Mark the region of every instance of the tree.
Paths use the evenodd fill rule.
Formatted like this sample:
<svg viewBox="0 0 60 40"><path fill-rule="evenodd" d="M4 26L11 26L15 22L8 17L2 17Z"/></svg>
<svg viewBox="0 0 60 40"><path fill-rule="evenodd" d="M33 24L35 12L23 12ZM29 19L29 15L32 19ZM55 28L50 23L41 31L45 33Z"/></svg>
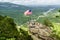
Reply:
<svg viewBox="0 0 60 40"><path fill-rule="evenodd" d="M59 11L60 13L60 10L58 10Z"/></svg>
<svg viewBox="0 0 60 40"><path fill-rule="evenodd" d="M0 14L0 40L6 40L8 38L16 38L18 40L18 37L20 37L19 34L18 30L17 32L16 24L15 24L13 19L7 16L1 16Z"/></svg>
<svg viewBox="0 0 60 40"><path fill-rule="evenodd" d="M56 18L60 17L58 16L57 14Z"/></svg>
<svg viewBox="0 0 60 40"><path fill-rule="evenodd" d="M20 28L20 34L21 32L20 37L21 35L20 40L33 40L31 36L31 35L28 34L28 31L26 31Z"/></svg>

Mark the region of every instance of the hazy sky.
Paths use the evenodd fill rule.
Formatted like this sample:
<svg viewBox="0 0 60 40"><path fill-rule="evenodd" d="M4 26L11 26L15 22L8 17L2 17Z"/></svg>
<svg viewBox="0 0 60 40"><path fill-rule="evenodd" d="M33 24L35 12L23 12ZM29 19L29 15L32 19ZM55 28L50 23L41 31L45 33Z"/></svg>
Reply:
<svg viewBox="0 0 60 40"><path fill-rule="evenodd" d="M18 4L23 5L60 5L60 0L0 0L0 2L9 2Z"/></svg>

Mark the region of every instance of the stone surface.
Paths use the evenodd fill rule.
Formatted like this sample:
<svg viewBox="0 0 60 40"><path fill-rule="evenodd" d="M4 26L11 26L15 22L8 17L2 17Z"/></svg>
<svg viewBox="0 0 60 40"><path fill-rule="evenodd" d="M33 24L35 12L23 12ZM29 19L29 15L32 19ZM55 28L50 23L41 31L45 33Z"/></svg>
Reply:
<svg viewBox="0 0 60 40"><path fill-rule="evenodd" d="M28 26L29 28L29 32L37 38L39 39L37 40L41 39L39 40L54 40L50 37L49 37L51 33L52 33L51 28L48 27L42 24L35 21L30 21Z"/></svg>

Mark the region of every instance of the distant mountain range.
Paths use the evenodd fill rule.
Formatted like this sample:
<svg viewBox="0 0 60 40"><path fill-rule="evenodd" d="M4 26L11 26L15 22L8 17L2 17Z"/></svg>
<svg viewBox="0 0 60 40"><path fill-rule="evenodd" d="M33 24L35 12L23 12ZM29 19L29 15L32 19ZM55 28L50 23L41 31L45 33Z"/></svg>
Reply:
<svg viewBox="0 0 60 40"><path fill-rule="evenodd" d="M28 8L28 7L21 5L19 5L7 2L0 2L0 7L4 8L9 9L21 10L24 9ZM1 9L2 8L0 8L0 9Z"/></svg>
<svg viewBox="0 0 60 40"><path fill-rule="evenodd" d="M7 2L0 2L0 11L5 13L9 13L9 12L13 13L14 12L18 13L22 13L28 9L31 9L33 12L33 14L37 14L37 12L39 12L38 15L40 13L41 15L41 12L44 12L50 9L55 8L60 8L59 4L58 6L56 5L52 5L40 6L27 6L19 5Z"/></svg>
<svg viewBox="0 0 60 40"><path fill-rule="evenodd" d="M0 2L0 15L6 15L11 17L15 19L16 22L17 20L17 23L23 23L21 21L24 20L25 16L24 17L24 12L29 9L31 9L33 13L32 15L36 15L36 16L44 14L42 13L45 12L49 10L50 9L55 8L55 11L57 8L57 11L60 7L58 4L58 6L54 5L42 6L29 6L19 5L7 2ZM23 20L21 20L21 19L22 19Z"/></svg>

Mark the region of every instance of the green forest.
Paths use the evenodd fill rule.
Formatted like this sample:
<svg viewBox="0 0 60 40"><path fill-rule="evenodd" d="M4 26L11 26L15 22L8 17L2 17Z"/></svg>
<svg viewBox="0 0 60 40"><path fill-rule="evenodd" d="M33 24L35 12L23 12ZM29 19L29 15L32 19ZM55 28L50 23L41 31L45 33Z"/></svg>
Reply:
<svg viewBox="0 0 60 40"><path fill-rule="evenodd" d="M27 6L19 5L11 3L5 2L7 3L0 3L0 33L0 40L39 40L37 39L42 40L60 40L60 6L53 5L45 6L31 7L28 6L27 8ZM32 11L32 15L26 16L24 14L25 11L29 9L33 10ZM10 5L14 5L13 7ZM19 7L16 7L14 6L18 6ZM5 6L1 6L1 5L3 5ZM36 21L35 22L35 20L36 20Z"/></svg>
<svg viewBox="0 0 60 40"><path fill-rule="evenodd" d="M9 16L2 16L2 15L0 15L0 40L33 40L33 38L31 36L29 32L28 28L26 24L22 24L23 26L21 28L17 28L17 25L13 18L9 17ZM55 19L57 20L59 20L60 16L56 15L54 19L52 19L51 17L48 18L48 17L40 18L39 20L37 20L37 22L41 23L51 28L52 31L51 37L55 38L55 40L60 40L60 28L59 28L60 24L56 24L57 21L55 22ZM26 21L29 21L30 20L30 17L24 17L26 19L26 18L29 19L29 20L21 20L24 21L24 23L26 23ZM60 10L59 11L60 12ZM50 19L51 19L51 20ZM54 20L54 21L53 21ZM40 21L41 21L41 22ZM19 29L19 30L18 30Z"/></svg>

